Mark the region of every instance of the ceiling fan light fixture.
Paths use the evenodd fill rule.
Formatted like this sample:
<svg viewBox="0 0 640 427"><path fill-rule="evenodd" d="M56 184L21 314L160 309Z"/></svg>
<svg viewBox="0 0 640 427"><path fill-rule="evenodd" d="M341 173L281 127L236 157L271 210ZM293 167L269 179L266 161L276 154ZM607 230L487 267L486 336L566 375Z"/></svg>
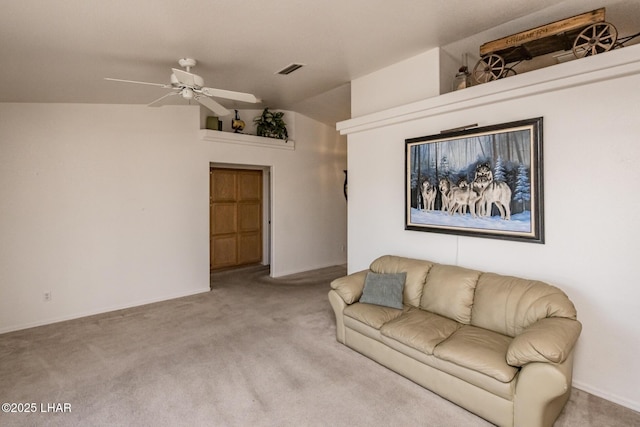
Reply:
<svg viewBox="0 0 640 427"><path fill-rule="evenodd" d="M192 89L188 88L184 88L181 93L183 98L185 99L189 99L189 100L194 98L194 93Z"/></svg>
<svg viewBox="0 0 640 427"><path fill-rule="evenodd" d="M301 68L307 64L295 63L293 63L276 72L275 74L284 75L288 75Z"/></svg>

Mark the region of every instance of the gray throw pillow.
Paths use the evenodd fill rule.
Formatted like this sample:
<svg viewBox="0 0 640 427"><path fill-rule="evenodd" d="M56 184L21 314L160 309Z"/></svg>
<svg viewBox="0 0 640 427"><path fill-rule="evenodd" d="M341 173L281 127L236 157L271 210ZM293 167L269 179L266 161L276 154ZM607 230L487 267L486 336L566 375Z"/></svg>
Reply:
<svg viewBox="0 0 640 427"><path fill-rule="evenodd" d="M406 277L406 273L382 274L368 272L365 281L363 292L359 302L389 307L399 309L403 309L403 291Z"/></svg>

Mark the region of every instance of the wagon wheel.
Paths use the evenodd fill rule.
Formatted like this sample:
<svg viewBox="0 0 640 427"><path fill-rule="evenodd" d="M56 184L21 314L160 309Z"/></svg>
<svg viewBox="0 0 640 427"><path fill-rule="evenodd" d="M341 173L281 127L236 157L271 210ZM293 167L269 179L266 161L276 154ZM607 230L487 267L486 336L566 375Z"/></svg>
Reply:
<svg viewBox="0 0 640 427"><path fill-rule="evenodd" d="M473 73L474 80L478 83L484 83L501 78L505 68L505 60L500 56L495 54L491 54L483 57L478 61L474 68Z"/></svg>
<svg viewBox="0 0 640 427"><path fill-rule="evenodd" d="M613 48L616 42L618 33L616 28L613 25L606 22L602 22L588 26L577 36L573 46L573 53L576 58L580 58L594 55L608 51Z"/></svg>

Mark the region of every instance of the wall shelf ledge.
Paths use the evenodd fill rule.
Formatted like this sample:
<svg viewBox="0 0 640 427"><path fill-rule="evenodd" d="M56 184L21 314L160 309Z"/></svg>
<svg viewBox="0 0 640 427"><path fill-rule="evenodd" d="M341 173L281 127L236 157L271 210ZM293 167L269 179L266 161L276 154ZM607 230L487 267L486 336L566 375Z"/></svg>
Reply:
<svg viewBox="0 0 640 427"><path fill-rule="evenodd" d="M254 146L264 148L269 148L289 150L295 150L295 141L291 140L284 140L272 138L267 138L254 135L219 131L206 129L201 129L199 132L200 139L204 141L211 141L229 143L243 145Z"/></svg>

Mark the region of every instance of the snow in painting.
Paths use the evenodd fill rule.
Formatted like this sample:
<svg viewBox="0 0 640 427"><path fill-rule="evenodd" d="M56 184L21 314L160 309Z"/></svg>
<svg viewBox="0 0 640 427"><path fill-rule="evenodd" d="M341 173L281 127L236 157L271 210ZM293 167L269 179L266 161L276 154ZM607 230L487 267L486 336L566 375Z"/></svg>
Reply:
<svg viewBox="0 0 640 427"><path fill-rule="evenodd" d="M469 214L451 216L448 212L440 211L424 211L420 209L411 208L411 222L417 224L426 224L440 226L447 228L456 227L462 227L467 229L490 230L529 233L531 230L531 222L530 211L525 211L511 216L510 221L503 220L499 215L487 217L473 217Z"/></svg>

